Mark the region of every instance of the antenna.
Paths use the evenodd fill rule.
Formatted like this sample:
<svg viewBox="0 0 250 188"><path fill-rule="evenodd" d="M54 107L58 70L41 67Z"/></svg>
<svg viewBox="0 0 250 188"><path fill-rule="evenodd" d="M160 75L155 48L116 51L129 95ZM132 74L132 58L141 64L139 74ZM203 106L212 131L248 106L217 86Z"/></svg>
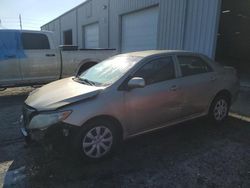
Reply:
<svg viewBox="0 0 250 188"><path fill-rule="evenodd" d="M19 14L20 29L22 30L22 21L21 14Z"/></svg>

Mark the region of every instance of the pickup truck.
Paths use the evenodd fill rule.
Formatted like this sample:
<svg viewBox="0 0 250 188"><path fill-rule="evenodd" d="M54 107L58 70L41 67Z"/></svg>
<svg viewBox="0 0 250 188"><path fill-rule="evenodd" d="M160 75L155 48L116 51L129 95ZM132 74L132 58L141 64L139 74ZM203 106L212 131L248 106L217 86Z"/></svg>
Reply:
<svg viewBox="0 0 250 188"><path fill-rule="evenodd" d="M11 30L0 30L0 90L3 90L9 87L26 86L33 86L45 84L59 79L79 74L101 61L118 53L115 49L82 49L78 50L76 46L62 46L58 47L54 45L54 36L53 32L45 31Z"/></svg>

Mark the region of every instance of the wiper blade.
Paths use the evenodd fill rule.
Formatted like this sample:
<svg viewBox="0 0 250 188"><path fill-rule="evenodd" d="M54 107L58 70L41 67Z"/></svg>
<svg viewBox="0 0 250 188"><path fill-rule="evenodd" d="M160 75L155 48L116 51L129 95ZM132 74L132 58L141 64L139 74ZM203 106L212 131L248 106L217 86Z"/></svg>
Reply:
<svg viewBox="0 0 250 188"><path fill-rule="evenodd" d="M72 79L75 81L86 85L93 85L88 82L84 80L79 78L80 77L76 77Z"/></svg>
<svg viewBox="0 0 250 188"><path fill-rule="evenodd" d="M87 79L79 79L81 80L88 83L89 85L94 86L95 84L95 82L93 82Z"/></svg>
<svg viewBox="0 0 250 188"><path fill-rule="evenodd" d="M87 79L86 79L79 77L74 78L78 80L76 81L86 84L93 86L96 86L96 83Z"/></svg>

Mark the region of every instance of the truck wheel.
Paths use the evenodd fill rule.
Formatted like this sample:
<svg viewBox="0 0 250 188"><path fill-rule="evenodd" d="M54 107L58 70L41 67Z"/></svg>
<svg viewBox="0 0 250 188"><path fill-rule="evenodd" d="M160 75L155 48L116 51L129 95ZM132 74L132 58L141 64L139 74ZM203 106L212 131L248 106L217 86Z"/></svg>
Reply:
<svg viewBox="0 0 250 188"><path fill-rule="evenodd" d="M76 148L81 157L81 158L93 161L96 161L104 158L109 156L113 153L119 142L117 131L113 122L103 119L101 120L97 120L90 122L83 126L82 130L81 131L76 140L74 148Z"/></svg>
<svg viewBox="0 0 250 188"><path fill-rule="evenodd" d="M212 103L210 108L209 115L210 121L211 119L214 123L219 124L223 123L228 117L228 115L230 107L230 100L227 96L221 95L220 95L216 97L215 98Z"/></svg>

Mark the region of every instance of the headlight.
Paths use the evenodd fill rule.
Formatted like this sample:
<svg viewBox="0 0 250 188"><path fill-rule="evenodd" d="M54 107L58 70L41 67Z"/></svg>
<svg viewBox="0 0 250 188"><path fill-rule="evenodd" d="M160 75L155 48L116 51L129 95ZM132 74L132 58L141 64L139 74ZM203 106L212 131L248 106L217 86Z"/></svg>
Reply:
<svg viewBox="0 0 250 188"><path fill-rule="evenodd" d="M42 113L33 117L29 125L29 128L32 129L45 129L52 125L62 121L66 119L72 112L73 111L61 111L63 112L49 113Z"/></svg>

